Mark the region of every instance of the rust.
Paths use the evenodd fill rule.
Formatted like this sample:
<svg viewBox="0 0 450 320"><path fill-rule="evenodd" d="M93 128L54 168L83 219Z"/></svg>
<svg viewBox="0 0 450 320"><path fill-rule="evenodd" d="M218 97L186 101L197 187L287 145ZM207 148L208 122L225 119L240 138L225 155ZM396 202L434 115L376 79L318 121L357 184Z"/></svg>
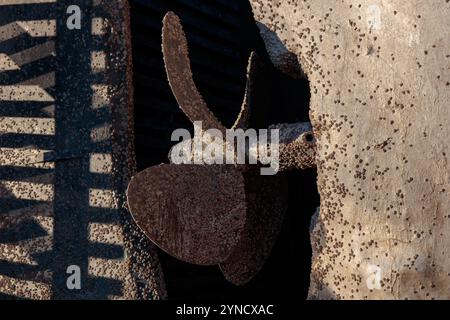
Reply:
<svg viewBox="0 0 450 320"><path fill-rule="evenodd" d="M243 101L240 112L235 122L232 127L234 130L239 128L244 129L248 128L250 119L251 111L251 102L253 89L255 81L255 74L257 73L258 69L262 67L260 59L256 53L257 52L252 52L249 59L247 70L247 78L244 98Z"/></svg>
<svg viewBox="0 0 450 320"><path fill-rule="evenodd" d="M69 31L61 20L66 16L66 9L61 2L32 0L16 6L0 1L0 42L3 47L7 43L9 53L0 53L0 69L4 82L0 87L0 167L4 175L0 183L0 258L2 265L0 272L0 295L20 299L160 299L166 296L162 274L154 246L135 224L127 207L125 190L135 170L133 138L133 113L129 8L126 0L84 2L79 4L83 15L81 31ZM72 264L80 268L80 289L74 290L67 286L68 275L66 271ZM42 12L41 20L32 20L28 12ZM39 68L24 66L31 62L38 64Z"/></svg>
<svg viewBox="0 0 450 320"><path fill-rule="evenodd" d="M193 165L159 165L147 169L134 176L131 181L127 192L130 209L137 223L149 238L163 250L183 261L201 265L212 265L225 261L239 240L245 223L245 197L243 176L234 166L216 165L207 166Z"/></svg>
<svg viewBox="0 0 450 320"><path fill-rule="evenodd" d="M134 176L128 188L128 202L135 221L149 238L162 249L180 260L201 265L219 264L221 269L227 280L237 285L243 285L252 279L262 267L268 257L279 232L287 206L287 185L285 177L281 174L274 176L259 176L259 166L241 165L181 165L172 164L151 167ZM163 23L163 51L167 75L172 90L182 110L191 121L203 121L204 130L214 128L222 131L226 130L209 109L194 84L189 60L187 41L179 19L172 11L165 15ZM315 162L315 141L310 123L276 124L268 129L280 129L280 159L279 168L283 171L313 167ZM263 64L254 51L250 56L247 71L247 82L241 111L231 129L248 129L251 113L258 109L258 104L263 103L256 96L265 90Z"/></svg>

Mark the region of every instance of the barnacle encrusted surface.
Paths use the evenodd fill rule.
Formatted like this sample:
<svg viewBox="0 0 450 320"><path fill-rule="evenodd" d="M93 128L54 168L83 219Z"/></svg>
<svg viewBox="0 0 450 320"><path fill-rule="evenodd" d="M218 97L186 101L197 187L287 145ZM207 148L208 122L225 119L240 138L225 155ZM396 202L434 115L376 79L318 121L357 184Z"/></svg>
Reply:
<svg viewBox="0 0 450 320"><path fill-rule="evenodd" d="M450 2L446 0L419 1L349 1L310 0L296 1L272 0L251 0L255 19L278 38L285 50L296 54L310 82L311 92L310 115L317 146L318 187L321 198L320 213L311 236L313 256L309 298L314 299L415 299L450 298L450 254L447 249L450 245L450 207L449 144L450 112L448 106L450 95L450 19Z"/></svg>

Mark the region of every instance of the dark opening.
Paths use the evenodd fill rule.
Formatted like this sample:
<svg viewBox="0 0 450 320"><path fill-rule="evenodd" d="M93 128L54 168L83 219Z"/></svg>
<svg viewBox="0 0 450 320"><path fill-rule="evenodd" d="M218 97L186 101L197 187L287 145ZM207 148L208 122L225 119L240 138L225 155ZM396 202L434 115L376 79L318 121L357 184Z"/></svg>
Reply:
<svg viewBox="0 0 450 320"><path fill-rule="evenodd" d="M305 137L304 135L306 141L310 143L314 141L314 137L312 133L307 133L306 135L305 133Z"/></svg>
<svg viewBox="0 0 450 320"><path fill-rule="evenodd" d="M135 100L135 141L138 170L168 161L167 156L172 143L169 138L173 130L179 128L192 129L192 125L180 111L167 83L161 50L161 37L162 17L170 9L180 16L188 39L194 77L201 93L214 113L229 128L238 114L244 94L246 68L250 51L256 51L271 66L252 15L250 5L243 0L214 0L204 1L182 0L131 0L131 12ZM165 276L169 299L176 300L186 299L195 300L225 300L234 298L259 298L292 299L306 298L309 282L311 251L309 239L309 226L311 217L320 203L317 192L315 169L289 173L289 207L281 233L269 259L260 273L248 285L237 287L227 282L217 267L201 267L181 262L160 251L160 258ZM270 107L266 110L258 110L256 117L252 118L252 127L262 128L272 124L308 121L310 92L308 80L294 80L272 68L270 79L273 92Z"/></svg>

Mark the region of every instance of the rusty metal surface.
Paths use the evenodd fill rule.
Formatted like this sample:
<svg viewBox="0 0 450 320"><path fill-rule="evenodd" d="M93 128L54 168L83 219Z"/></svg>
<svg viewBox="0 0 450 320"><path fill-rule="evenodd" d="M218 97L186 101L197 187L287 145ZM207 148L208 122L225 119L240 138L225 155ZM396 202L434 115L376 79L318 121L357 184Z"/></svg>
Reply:
<svg viewBox="0 0 450 320"><path fill-rule="evenodd" d="M188 47L184 32L179 19L172 11L166 14L163 21L162 44L166 69L170 85L180 107L192 122L197 121L203 121L203 125L205 129L213 128L225 131L224 127L211 112L207 107L202 97L198 91L193 80L188 53Z"/></svg>
<svg viewBox="0 0 450 320"><path fill-rule="evenodd" d="M250 281L262 268L270 254L273 246L281 229L283 218L287 208L287 182L286 177L282 175L270 176L263 176L259 175L259 170L255 169L245 173L246 183L246 203L247 207L245 228L241 236L241 239L225 262L220 263L220 268L227 280L236 285L244 285Z"/></svg>
<svg viewBox="0 0 450 320"><path fill-rule="evenodd" d="M245 223L245 198L244 181L242 175L234 166L216 165L207 166L193 165L162 165L149 168L134 176L131 181L127 192L130 209L137 223L151 240L165 251L181 260L201 265L211 265L219 263L225 260L239 240Z"/></svg>
<svg viewBox="0 0 450 320"><path fill-rule="evenodd" d="M316 145L313 131L310 122L305 123L283 124L273 125L268 128L271 129L278 129L280 134L279 149L279 161L280 171L308 169L316 166L315 162L316 152Z"/></svg>
<svg viewBox="0 0 450 320"><path fill-rule="evenodd" d="M128 202L136 222L153 242L167 252L180 260L202 265L219 264L226 278L234 284L241 285L250 281L262 267L269 255L280 229L286 209L286 182L283 176L267 177L259 176L258 166L238 165L236 167L228 165L181 165L172 164L152 167L137 174L131 181L128 191ZM191 121L204 121L207 129L215 128L223 132L225 128L218 122L196 89L191 72L186 38L179 19L173 12L168 12L163 20L163 52L167 75L173 92L182 110ZM308 168L314 161L314 141L309 122L273 126L281 131L280 152L280 166L281 170ZM247 72L247 85L241 109L233 128L246 129L249 124L250 113L258 110L258 104L264 104L259 94L264 95L266 88L263 66L256 54L252 53L250 57ZM191 139L180 143L177 147L191 144ZM212 219L216 223L212 226L204 223ZM242 174L245 174L245 186ZM197 187L193 191L192 184ZM223 174L224 170L230 174Z"/></svg>
<svg viewBox="0 0 450 320"><path fill-rule="evenodd" d="M251 112L251 106L253 97L252 93L254 89L255 84L259 69L262 68L262 64L256 52L252 52L250 56L247 68L246 85L244 97L240 112L235 122L232 127L234 129L245 129L249 127Z"/></svg>

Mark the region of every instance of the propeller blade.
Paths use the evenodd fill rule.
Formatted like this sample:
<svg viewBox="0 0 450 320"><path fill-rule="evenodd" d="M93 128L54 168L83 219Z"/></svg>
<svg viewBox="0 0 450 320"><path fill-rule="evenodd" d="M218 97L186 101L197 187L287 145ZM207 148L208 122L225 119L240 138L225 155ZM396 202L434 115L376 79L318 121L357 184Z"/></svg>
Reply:
<svg viewBox="0 0 450 320"><path fill-rule="evenodd" d="M209 109L198 90L193 80L189 57L187 41L179 18L174 12L168 12L163 19L162 42L162 47L167 76L173 93L181 109L188 117L192 123L195 121L203 121L203 126L204 130L211 129L217 129L225 133L225 128Z"/></svg>
<svg viewBox="0 0 450 320"><path fill-rule="evenodd" d="M247 129L249 125L250 118L252 110L252 101L253 97L252 95L254 91L254 86L259 84L258 81L261 80L261 73L260 68L263 68L262 63L256 52L251 52L247 68L247 78L244 99L241 108L240 112L235 122L232 127L232 129Z"/></svg>
<svg viewBox="0 0 450 320"><path fill-rule="evenodd" d="M149 239L166 252L183 261L199 265L214 265L226 260L239 240L245 224L245 199L244 180L241 172L231 165L174 165L165 164L151 167L139 173L132 178L127 191L128 202L133 218Z"/></svg>
<svg viewBox="0 0 450 320"><path fill-rule="evenodd" d="M246 185L246 190L247 214L245 226L240 240L229 257L224 262L220 263L220 268L226 279L230 282L236 285L243 285L247 283L261 270L271 251L282 226L284 215L287 208L287 182L286 177L280 174L273 176L261 176L258 169L257 173L251 172L249 177L245 177Z"/></svg>

